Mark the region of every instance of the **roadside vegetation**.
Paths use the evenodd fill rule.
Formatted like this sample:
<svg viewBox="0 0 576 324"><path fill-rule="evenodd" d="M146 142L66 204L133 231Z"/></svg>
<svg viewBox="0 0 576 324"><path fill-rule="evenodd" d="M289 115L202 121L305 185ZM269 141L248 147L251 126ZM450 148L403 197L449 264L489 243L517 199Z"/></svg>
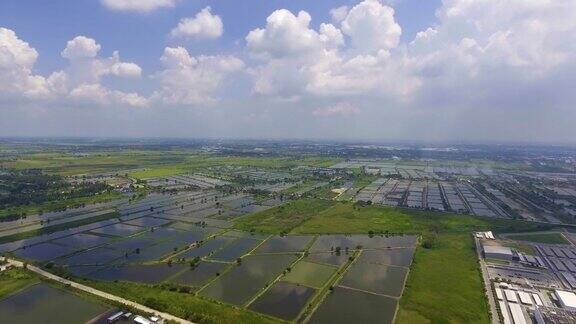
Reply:
<svg viewBox="0 0 576 324"><path fill-rule="evenodd" d="M273 318L244 309L212 301L209 301L194 295L189 292L179 291L174 287L153 286L127 282L111 282L87 281L86 284L98 289L136 302L163 312L166 312L193 322L206 323L279 323L280 321Z"/></svg>
<svg viewBox="0 0 576 324"><path fill-rule="evenodd" d="M0 273L0 300L9 295L19 291L35 283L39 282L39 278L23 269L12 268L4 272Z"/></svg>

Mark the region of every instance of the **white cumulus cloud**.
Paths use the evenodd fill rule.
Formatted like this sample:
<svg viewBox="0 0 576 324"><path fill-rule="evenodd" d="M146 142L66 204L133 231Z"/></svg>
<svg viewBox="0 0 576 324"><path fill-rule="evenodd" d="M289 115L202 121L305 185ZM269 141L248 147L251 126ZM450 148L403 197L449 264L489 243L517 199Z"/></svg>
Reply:
<svg viewBox="0 0 576 324"><path fill-rule="evenodd" d="M38 52L27 43L19 38L14 31L6 28L0 28L0 97L15 97L22 96L28 98L39 98L48 96L50 91L45 78L33 73L33 69L38 57Z"/></svg>
<svg viewBox="0 0 576 324"><path fill-rule="evenodd" d="M340 23L345 19L348 14L349 8L348 6L344 5L330 10L330 14L332 19L335 23Z"/></svg>
<svg viewBox="0 0 576 324"><path fill-rule="evenodd" d="M218 100L215 96L215 92L219 90L227 76L244 68L244 63L238 58L231 56L204 56L192 57L184 47L166 47L160 60L163 65L163 69L155 74L154 78L159 81L161 89L156 92L153 96L155 100L168 105L175 106L182 105L186 106L207 105L212 104Z"/></svg>
<svg viewBox="0 0 576 324"><path fill-rule="evenodd" d="M106 76L138 78L142 72L140 67L134 63L121 61L118 52L114 52L110 58L101 58L97 55L102 47L93 39L83 36L79 36L67 42L65 49L61 53L62 57L68 59L69 64L65 69L51 73L48 77L34 74L33 69L39 55L37 51L27 43L18 38L14 31L4 28L0 28L0 99L7 98L15 102L26 100L45 104L52 103L88 103L100 105L113 104L142 107L147 105L147 99L135 93L126 93L118 90L108 89L101 84L102 78Z"/></svg>
<svg viewBox="0 0 576 324"><path fill-rule="evenodd" d="M98 44L97 44L95 40L84 36L78 36L73 39L67 42L66 48L61 52L62 57L73 60L73 59L92 58L96 56L102 47Z"/></svg>
<svg viewBox="0 0 576 324"><path fill-rule="evenodd" d="M312 18L308 12L301 11L296 15L285 9L281 9L273 12L267 19L265 28L260 28L250 31L246 38L247 46L250 52L255 56L266 58L271 58L292 57L308 53L319 48L319 36L317 32L308 28Z"/></svg>
<svg viewBox="0 0 576 324"><path fill-rule="evenodd" d="M399 43L400 38L402 31L400 25L395 21L394 14L394 9L388 6L384 5L378 0L366 0L351 8L342 22L342 30L351 40L353 46L361 50L378 50L395 48Z"/></svg>
<svg viewBox="0 0 576 324"><path fill-rule="evenodd" d="M169 8L174 7L179 0L101 0L101 3L107 8L111 10L118 11L129 11L145 13L151 12L158 9L163 8Z"/></svg>
<svg viewBox="0 0 576 324"><path fill-rule="evenodd" d="M318 32L310 27L311 17L307 12L302 11L295 15L287 10L276 10L267 19L265 27L253 30L246 37L248 51L255 57L260 59L262 63L249 69L254 79L254 93L287 98L301 98L307 96L339 96L372 93L388 96L395 96L408 94L418 88L420 82L409 73L408 61L404 58L394 59L389 52L398 46L401 30L394 18L394 10L374 0L366 0L350 9L337 9L341 14L341 29L331 24L321 23Z"/></svg>
<svg viewBox="0 0 576 324"><path fill-rule="evenodd" d="M170 32L173 37L196 38L199 39L214 39L222 36L224 29L223 23L221 19L218 15L212 15L210 7L206 7L196 14L196 16L192 18L185 18L181 19L178 25Z"/></svg>

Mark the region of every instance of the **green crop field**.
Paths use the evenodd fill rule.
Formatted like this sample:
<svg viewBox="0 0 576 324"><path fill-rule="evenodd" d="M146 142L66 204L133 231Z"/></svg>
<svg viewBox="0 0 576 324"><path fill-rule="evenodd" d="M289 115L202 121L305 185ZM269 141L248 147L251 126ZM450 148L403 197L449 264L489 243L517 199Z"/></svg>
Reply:
<svg viewBox="0 0 576 324"><path fill-rule="evenodd" d="M306 157L302 158L288 157L269 158L221 156L206 154L201 154L191 151L151 151L125 150L121 151L99 152L82 156L64 153L42 153L24 154L14 161L1 162L0 166L9 168L20 169L40 168L46 172L67 176L106 172L122 171L132 169L145 169L132 172L129 175L135 178L146 178L172 175L189 172L202 168L220 165L271 168L287 168L302 165L321 167L326 167L337 163L340 159L317 157Z"/></svg>
<svg viewBox="0 0 576 324"><path fill-rule="evenodd" d="M436 323L489 323L488 308L485 298L473 240L470 234L441 234L436 245L431 249L419 248L416 253L403 296L400 303L400 307L397 317L397 323L401 324Z"/></svg>
<svg viewBox="0 0 576 324"><path fill-rule="evenodd" d="M437 232L463 232L468 233L472 231L493 230L497 232L527 232L550 229L552 225L540 224L514 220L492 219L467 215L420 211L376 205L363 206L349 202L336 202L322 199L304 198L257 213L240 218L236 223L236 228L244 230L271 233L289 232L293 234L349 234L370 232L420 234L432 231Z"/></svg>
<svg viewBox="0 0 576 324"><path fill-rule="evenodd" d="M311 158L313 157L299 159L295 158L262 158L244 157L224 156L202 155L192 155L188 157L184 163L165 164L159 165L145 166L145 170L141 170L130 173L131 177L141 179L157 177L161 177L184 173L193 172L203 168L218 166L253 167L254 168L288 168L303 165L320 167L329 166L337 162L337 159L325 158Z"/></svg>
<svg viewBox="0 0 576 324"><path fill-rule="evenodd" d="M509 238L516 240L532 242L538 243L557 244L569 244L565 237L559 233L531 233L529 234L518 234L510 235Z"/></svg>
<svg viewBox="0 0 576 324"><path fill-rule="evenodd" d="M277 234L283 232L288 232L302 223L314 216L319 212L332 206L334 202L325 200L311 199L300 199L274 208L250 215L240 219L236 223L236 228L249 231L254 230L260 232L264 232Z"/></svg>
<svg viewBox="0 0 576 324"><path fill-rule="evenodd" d="M518 221L490 219L465 215L449 214L410 210L383 206L361 206L348 202L338 202L327 208L318 208L314 216L310 217L299 226L293 229L292 233L297 234L332 233L366 233L371 232L406 233L421 234L429 231L454 232L468 232L476 230L515 231L533 231L543 228L547 228L551 226ZM310 203L321 204L320 201L313 201ZM273 209L267 212L274 213Z"/></svg>
<svg viewBox="0 0 576 324"><path fill-rule="evenodd" d="M110 172L156 165L173 164L185 162L189 155L185 152L137 151L132 151L128 150L121 152L101 152L80 156L63 153L41 153L26 155L14 161L3 163L3 166L18 169L41 168L46 172L62 175L78 175L103 172Z"/></svg>

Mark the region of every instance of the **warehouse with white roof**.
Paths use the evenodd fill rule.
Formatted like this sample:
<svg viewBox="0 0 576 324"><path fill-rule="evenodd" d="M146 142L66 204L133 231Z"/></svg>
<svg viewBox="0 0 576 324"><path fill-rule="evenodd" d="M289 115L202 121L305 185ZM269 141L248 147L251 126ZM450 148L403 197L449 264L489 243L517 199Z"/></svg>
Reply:
<svg viewBox="0 0 576 324"><path fill-rule="evenodd" d="M493 259L506 260L511 261L513 258L513 253L511 249L507 247L499 246L487 245L483 245L484 257L486 258Z"/></svg>
<svg viewBox="0 0 576 324"><path fill-rule="evenodd" d="M574 293L569 291L555 290L555 295L561 307L567 309L576 311L576 294Z"/></svg>

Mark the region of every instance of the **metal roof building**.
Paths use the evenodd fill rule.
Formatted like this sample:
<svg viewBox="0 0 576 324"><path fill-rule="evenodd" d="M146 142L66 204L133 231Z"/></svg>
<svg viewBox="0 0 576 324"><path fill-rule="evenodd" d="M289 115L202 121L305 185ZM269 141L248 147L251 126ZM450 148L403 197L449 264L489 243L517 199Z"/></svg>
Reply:
<svg viewBox="0 0 576 324"><path fill-rule="evenodd" d="M514 304L510 303L509 306L512 317L514 324L527 324L527 322L522 310L521 306L518 304Z"/></svg>
<svg viewBox="0 0 576 324"><path fill-rule="evenodd" d="M505 297L506 295L506 300L511 303L517 303L518 301L515 291L506 289L505 291L504 289Z"/></svg>
<svg viewBox="0 0 576 324"><path fill-rule="evenodd" d="M569 291L555 290L555 294L560 304L563 308L566 308L572 310L576 310L576 294L572 292Z"/></svg>
<svg viewBox="0 0 576 324"><path fill-rule="evenodd" d="M485 258L488 258L504 260L512 260L513 258L513 253L511 249L507 247L499 246L483 245L483 249Z"/></svg>

